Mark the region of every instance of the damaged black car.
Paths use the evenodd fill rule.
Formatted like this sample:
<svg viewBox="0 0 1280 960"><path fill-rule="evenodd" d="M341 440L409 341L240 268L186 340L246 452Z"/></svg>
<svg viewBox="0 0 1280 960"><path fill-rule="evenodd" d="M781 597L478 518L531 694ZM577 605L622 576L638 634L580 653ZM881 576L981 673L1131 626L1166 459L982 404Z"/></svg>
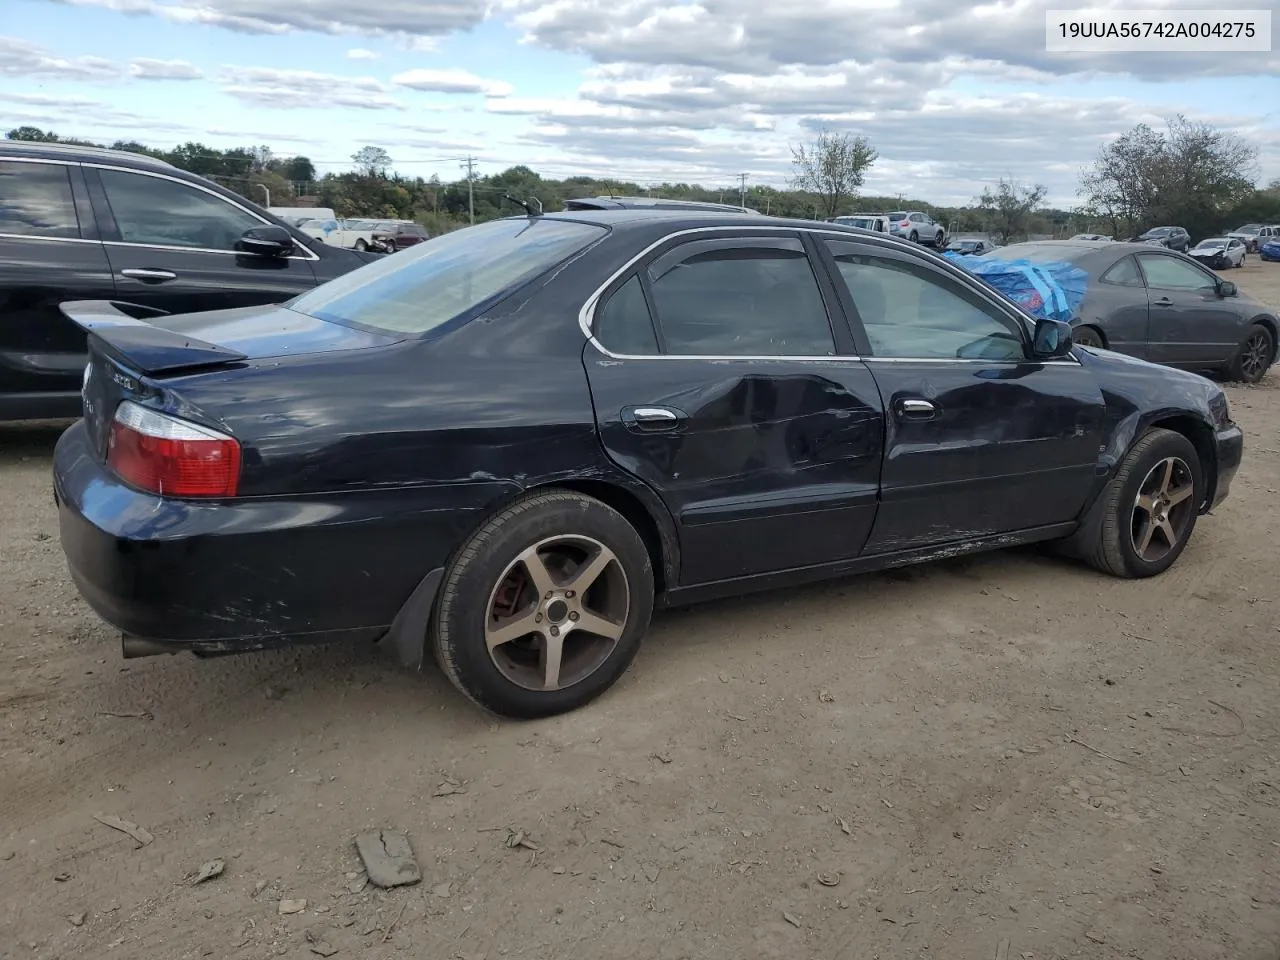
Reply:
<svg viewBox="0 0 1280 960"><path fill-rule="evenodd" d="M537 717L574 709L605 691L634 659L655 608L1018 544L1049 543L1115 577L1157 576L1182 554L1200 517L1226 497L1244 447L1221 388L1199 376L1072 343L1069 324L1033 318L985 284L918 244L834 225L736 214L651 210L582 211L499 220L448 234L371 264L280 305L141 319L99 300L62 307L90 336L81 418L58 441L54 480L63 548L78 589L97 612L123 632L126 655L185 650L209 654L329 640L380 642L415 669L431 656L473 701L504 716Z"/></svg>

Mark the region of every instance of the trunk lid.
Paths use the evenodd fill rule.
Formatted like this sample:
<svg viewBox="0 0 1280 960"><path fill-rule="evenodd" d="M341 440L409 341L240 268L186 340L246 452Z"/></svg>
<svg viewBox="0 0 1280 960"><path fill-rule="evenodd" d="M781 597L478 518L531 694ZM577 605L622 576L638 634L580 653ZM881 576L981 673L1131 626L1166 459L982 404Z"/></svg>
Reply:
<svg viewBox="0 0 1280 960"><path fill-rule="evenodd" d="M138 307L107 301L74 301L61 304L62 313L87 332L89 353L82 389L84 420L98 458L105 458L113 415L121 400L146 398L157 394L157 382L169 376L186 375L280 357L384 346L397 342L398 337L340 326L277 306L241 308L193 314L138 316Z"/></svg>

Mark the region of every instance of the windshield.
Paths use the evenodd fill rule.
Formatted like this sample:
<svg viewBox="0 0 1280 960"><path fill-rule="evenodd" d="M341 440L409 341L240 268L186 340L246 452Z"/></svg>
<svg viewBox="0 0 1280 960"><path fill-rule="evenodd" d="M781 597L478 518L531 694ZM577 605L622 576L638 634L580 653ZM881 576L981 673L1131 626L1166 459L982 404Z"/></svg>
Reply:
<svg viewBox="0 0 1280 960"><path fill-rule="evenodd" d="M1201 248L1220 248L1226 246L1226 239L1205 239L1198 246Z"/></svg>
<svg viewBox="0 0 1280 960"><path fill-rule="evenodd" d="M1262 224L1248 224L1241 227L1235 232L1240 233L1248 233L1255 234L1260 232L1262 228Z"/></svg>
<svg viewBox="0 0 1280 960"><path fill-rule="evenodd" d="M400 334L421 335L506 294L607 234L605 227L575 222L519 218L499 220L455 231L375 262L318 287L289 303L290 309L326 321Z"/></svg>
<svg viewBox="0 0 1280 960"><path fill-rule="evenodd" d="M1169 235L1171 232L1171 228L1165 227L1157 227L1159 228L1154 228L1146 232L1143 236L1152 237L1156 237Z"/></svg>

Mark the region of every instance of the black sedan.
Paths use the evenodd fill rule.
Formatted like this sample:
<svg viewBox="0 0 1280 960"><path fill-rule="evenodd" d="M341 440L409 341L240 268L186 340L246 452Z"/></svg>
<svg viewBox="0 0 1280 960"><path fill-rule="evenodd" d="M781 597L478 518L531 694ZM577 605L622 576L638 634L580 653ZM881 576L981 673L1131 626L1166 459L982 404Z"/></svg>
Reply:
<svg viewBox="0 0 1280 960"><path fill-rule="evenodd" d="M455 684L478 704L505 715L533 718L577 707L609 688L636 654L654 608L1023 543L1051 541L1115 577L1152 577L1175 563L1201 515L1226 498L1244 446L1221 389L1205 378L1071 345L1068 324L1033 318L944 258L908 242L839 226L750 215L618 210L500 220L449 234L354 272L274 309L239 309L140 322L102 301L66 304L66 313L91 333L83 418L58 440L53 473L63 548L82 596L123 633L126 656L190 649L203 655L325 640L379 641L415 668L432 653Z"/></svg>
<svg viewBox="0 0 1280 960"><path fill-rule="evenodd" d="M1240 293L1235 284L1225 280L1187 256L1147 244L1073 240L1020 243L996 250L989 257L1037 262L1065 261L1089 274L1088 291L1073 323L1073 339L1079 344L1102 347L1154 362L1195 370L1218 371L1237 381L1258 382L1277 359L1280 323L1275 310Z"/></svg>

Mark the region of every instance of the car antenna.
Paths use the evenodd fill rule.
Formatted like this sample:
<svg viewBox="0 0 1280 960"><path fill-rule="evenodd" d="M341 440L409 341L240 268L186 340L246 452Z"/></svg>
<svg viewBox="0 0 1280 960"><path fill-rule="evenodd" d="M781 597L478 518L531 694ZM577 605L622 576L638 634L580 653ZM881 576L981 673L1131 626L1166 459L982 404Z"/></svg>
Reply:
<svg viewBox="0 0 1280 960"><path fill-rule="evenodd" d="M514 204L523 208L529 217L534 217L542 215L542 204L536 197L532 198L528 201L521 201L505 193L501 196L506 200ZM533 204L537 204L537 208L535 212Z"/></svg>

